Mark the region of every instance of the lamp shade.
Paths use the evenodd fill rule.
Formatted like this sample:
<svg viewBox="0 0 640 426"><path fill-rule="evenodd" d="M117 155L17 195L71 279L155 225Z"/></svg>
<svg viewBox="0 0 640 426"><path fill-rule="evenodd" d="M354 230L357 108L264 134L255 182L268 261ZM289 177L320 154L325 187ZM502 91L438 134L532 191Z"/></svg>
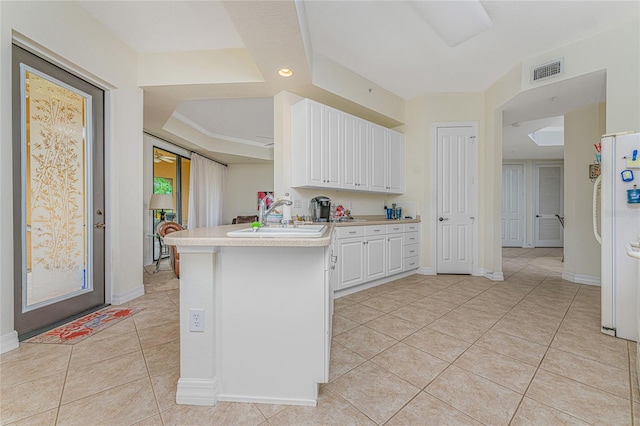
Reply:
<svg viewBox="0 0 640 426"><path fill-rule="evenodd" d="M153 194L150 201L149 206L149 210L174 210L173 196L170 194Z"/></svg>

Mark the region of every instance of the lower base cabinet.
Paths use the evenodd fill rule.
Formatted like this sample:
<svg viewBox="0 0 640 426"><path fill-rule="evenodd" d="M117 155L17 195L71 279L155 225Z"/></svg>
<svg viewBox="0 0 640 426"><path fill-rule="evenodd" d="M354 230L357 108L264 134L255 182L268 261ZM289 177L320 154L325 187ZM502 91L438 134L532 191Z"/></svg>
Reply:
<svg viewBox="0 0 640 426"><path fill-rule="evenodd" d="M375 225L340 227L336 228L337 272L335 291L340 290L411 270L419 268L419 224L414 222L409 224Z"/></svg>
<svg viewBox="0 0 640 426"><path fill-rule="evenodd" d="M338 258L336 267L338 272L338 277L336 290L345 288L360 284L364 282L364 246L362 237L337 239L337 253Z"/></svg>

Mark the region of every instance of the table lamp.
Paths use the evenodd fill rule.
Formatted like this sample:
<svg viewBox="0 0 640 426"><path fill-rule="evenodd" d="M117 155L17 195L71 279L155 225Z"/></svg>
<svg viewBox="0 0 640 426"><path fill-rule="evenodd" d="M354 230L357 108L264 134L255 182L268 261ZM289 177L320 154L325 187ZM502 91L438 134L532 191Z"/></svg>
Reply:
<svg viewBox="0 0 640 426"><path fill-rule="evenodd" d="M173 210L174 207L173 202L173 196L170 194L153 194L150 201L149 206L149 210L160 210L160 220L165 221L165 210Z"/></svg>

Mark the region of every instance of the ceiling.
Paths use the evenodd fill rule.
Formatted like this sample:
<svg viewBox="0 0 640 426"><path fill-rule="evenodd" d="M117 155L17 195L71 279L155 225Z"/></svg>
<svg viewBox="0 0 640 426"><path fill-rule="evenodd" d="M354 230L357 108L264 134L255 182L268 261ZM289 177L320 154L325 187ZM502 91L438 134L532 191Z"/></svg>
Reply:
<svg viewBox="0 0 640 426"><path fill-rule="evenodd" d="M247 59L242 74L194 84L178 81L167 84L144 84L144 129L150 133L225 162L268 161L272 158L273 118L272 97L282 89L305 96L314 91L309 64L315 55L322 55L403 99L409 99L429 93L484 91L494 82L524 59L622 24L638 16L639 7L636 1L480 1L489 18L490 27L451 48L436 32L438 22L446 22L449 28L469 26L457 20L464 17L474 19L465 7L475 2L439 1L220 1L149 1L77 1L80 5L105 25L123 42L141 55L174 58L178 55L201 56L203 62L215 53L226 52L243 53ZM527 95L505 107L505 126L509 120L521 122L541 118L540 101L555 96L559 100L589 91L603 97L604 76L577 81L564 95ZM285 80L274 72L281 67L294 69L294 77Z"/></svg>

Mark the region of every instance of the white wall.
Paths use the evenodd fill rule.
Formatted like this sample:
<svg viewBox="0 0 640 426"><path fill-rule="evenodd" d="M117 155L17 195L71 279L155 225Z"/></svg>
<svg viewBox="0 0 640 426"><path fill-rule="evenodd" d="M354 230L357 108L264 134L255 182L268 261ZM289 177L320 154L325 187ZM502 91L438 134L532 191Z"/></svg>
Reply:
<svg viewBox="0 0 640 426"><path fill-rule="evenodd" d="M436 200L435 181L436 166L433 135L435 123L458 122L478 122L478 148L481 157L485 143L483 135L484 117L484 93L463 93L459 94L432 94L407 101L407 108L406 123L403 127L405 135L405 193L403 197L410 200L417 200L422 217L421 236L421 267L434 271L436 254L432 243L436 237L436 217L435 204ZM479 184L478 202L480 206L485 189ZM483 170L480 156L479 160L479 171ZM481 217L478 226L482 229Z"/></svg>
<svg viewBox="0 0 640 426"><path fill-rule="evenodd" d="M523 61L521 80L523 91L601 70L606 70L607 75L606 94L606 133L612 133L633 130L640 130L640 20L637 19L622 26L600 34L571 43L529 59ZM564 72L562 76L536 83L531 83L529 73L531 68L557 58L564 58Z"/></svg>
<svg viewBox="0 0 640 426"><path fill-rule="evenodd" d="M565 189L564 194L565 234L564 265L563 278L575 282L590 284L599 284L601 272L600 266L600 251L601 247L594 237L592 229L592 202L593 184L588 177L588 166L593 163L595 150L593 144L599 143L601 135L605 134L605 126L606 108L604 103L588 106L565 114Z"/></svg>
<svg viewBox="0 0 640 426"><path fill-rule="evenodd" d="M13 36L18 38L50 59L69 69L75 70L91 82L106 89L106 112L105 147L106 170L107 298L114 302L121 302L142 293L142 239L134 236L142 235L141 209L143 205L142 198L142 92L136 85L137 61L134 53L115 38L97 21L74 2L0 2L0 109L0 139L2 155L0 159L0 198L11 201L14 174L11 163L12 142L11 103L11 46ZM0 203L0 221L7 225L0 228L0 332L1 352L10 348L5 344L13 333L13 232L12 228L13 214L12 202Z"/></svg>
<svg viewBox="0 0 640 426"><path fill-rule="evenodd" d="M482 246L480 259L481 265L491 270L501 270L502 257L500 228L502 183L501 178L502 148L502 105L522 91L601 70L606 70L607 75L606 102L606 133L611 133L632 130L640 130L640 77L640 19L597 35L574 42L526 60L492 85L485 93L486 128L485 126L486 151L481 154L485 172L480 175L481 184L488 185L487 196L481 200L486 204L483 213L486 220L480 238ZM562 57L565 61L565 70L563 76L532 84L529 80L529 68ZM582 172L565 166L565 176Z"/></svg>
<svg viewBox="0 0 640 426"><path fill-rule="evenodd" d="M223 209L223 224L230 224L235 217L239 215L253 215L257 214L257 191L273 191L274 185L274 168L273 163L265 163L263 164L229 164L228 166L224 190Z"/></svg>

